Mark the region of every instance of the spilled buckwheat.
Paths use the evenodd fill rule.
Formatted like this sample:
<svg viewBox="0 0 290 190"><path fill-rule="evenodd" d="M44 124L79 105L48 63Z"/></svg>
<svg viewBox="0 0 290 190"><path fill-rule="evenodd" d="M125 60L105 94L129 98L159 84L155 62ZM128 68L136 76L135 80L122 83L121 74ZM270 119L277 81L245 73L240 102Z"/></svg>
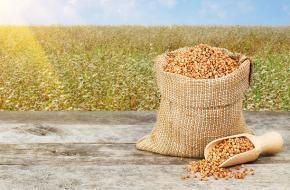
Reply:
<svg viewBox="0 0 290 190"><path fill-rule="evenodd" d="M164 71L178 74L186 76L195 79L212 79L222 77L236 70L239 66L238 60L233 58L229 56L219 49L213 48L205 44L200 44L187 49L188 50L184 52L171 52L167 53L167 63L164 67Z"/></svg>
<svg viewBox="0 0 290 190"><path fill-rule="evenodd" d="M233 156L253 149L254 146L247 137L237 137L235 138L226 139L215 145L209 153L207 159L203 159L198 161L194 161L190 162L186 169L191 175L182 176L181 179L187 179L191 177L197 178L199 173L199 179L202 181L207 181L209 177L213 177L216 180L223 178L227 180L230 178L240 179L244 179L248 174L254 175L254 170L251 168L246 168L242 165L240 166L236 166L232 168L225 168L219 167L220 164L229 158Z"/></svg>

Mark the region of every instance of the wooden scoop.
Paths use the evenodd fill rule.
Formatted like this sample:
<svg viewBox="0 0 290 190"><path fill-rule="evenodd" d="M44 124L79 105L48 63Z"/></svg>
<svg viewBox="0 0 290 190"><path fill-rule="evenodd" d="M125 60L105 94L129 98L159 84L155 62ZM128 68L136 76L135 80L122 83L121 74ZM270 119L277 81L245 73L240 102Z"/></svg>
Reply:
<svg viewBox="0 0 290 190"><path fill-rule="evenodd" d="M256 160L259 156L261 154L274 154L280 152L282 148L283 142L282 136L279 133L275 132L269 132L261 136L255 136L247 133L220 138L213 141L208 144L207 145L204 152L205 158L207 159L209 151L218 143L223 140L226 139L237 137L245 137L249 139L252 143L254 145L254 149L233 156L228 159L222 163L221 162L220 167L226 167L244 163Z"/></svg>

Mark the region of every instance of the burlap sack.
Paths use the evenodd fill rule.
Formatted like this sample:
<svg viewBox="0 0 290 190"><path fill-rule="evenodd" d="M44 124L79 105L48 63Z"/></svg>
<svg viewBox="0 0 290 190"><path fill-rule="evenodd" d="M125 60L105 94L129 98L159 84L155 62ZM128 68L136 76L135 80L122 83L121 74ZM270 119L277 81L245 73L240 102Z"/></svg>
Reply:
<svg viewBox="0 0 290 190"><path fill-rule="evenodd" d="M220 49L232 57L238 56L240 65L238 69L224 77L213 79L193 79L177 74L165 72L163 69L164 64L166 64L166 54L159 55L155 61L155 66L157 77L157 82L161 95L161 100L159 109L157 115L157 121L155 127L150 134L139 140L136 145L137 149L173 156L190 157L203 157L205 146L211 141L217 138L243 133L253 133L246 126L242 111L242 101L243 95L250 85L251 75L251 61L246 57L239 54L234 54L224 49ZM188 48L182 48L175 51L184 51Z"/></svg>

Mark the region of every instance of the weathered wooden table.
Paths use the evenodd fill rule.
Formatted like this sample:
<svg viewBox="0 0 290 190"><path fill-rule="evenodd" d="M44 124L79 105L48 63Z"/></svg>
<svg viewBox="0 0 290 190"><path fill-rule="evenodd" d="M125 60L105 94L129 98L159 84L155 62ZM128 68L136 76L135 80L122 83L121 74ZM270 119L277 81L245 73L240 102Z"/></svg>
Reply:
<svg viewBox="0 0 290 190"><path fill-rule="evenodd" d="M6 190L15 189L50 189L54 190L61 189L290 189L290 148L289 144L290 132L290 113L245 112L247 123L258 135L274 129L283 135L285 143L283 152L271 157L262 157L257 161L248 165L256 169L256 175L248 177L244 180L223 180L203 182L191 179L182 181L179 177L185 173L183 168L189 159L185 159L164 156L135 150L135 141L152 130L155 120L155 113L151 112L0 112L0 189Z"/></svg>

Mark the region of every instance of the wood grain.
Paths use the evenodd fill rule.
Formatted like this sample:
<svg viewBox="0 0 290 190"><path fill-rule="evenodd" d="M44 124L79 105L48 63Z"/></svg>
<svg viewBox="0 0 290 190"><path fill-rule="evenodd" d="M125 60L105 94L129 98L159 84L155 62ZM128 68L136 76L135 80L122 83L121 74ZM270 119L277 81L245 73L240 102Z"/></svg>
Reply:
<svg viewBox="0 0 290 190"><path fill-rule="evenodd" d="M184 175L184 169L179 165L116 165L110 166L88 165L80 165L76 164L72 165L40 165L18 166L0 166L0 185L1 189L25 189L29 190L34 189L48 190L63 189L75 190L92 189L130 189L138 190L143 189L180 190L218 189L239 190L243 189L260 190L278 190L289 189L289 178L290 174L289 165L277 163L264 165L260 164L251 164L249 166L255 169L256 173L254 176L249 176L244 180L210 180L206 182L202 182L193 179L185 180L181 180L179 176Z"/></svg>
<svg viewBox="0 0 290 190"><path fill-rule="evenodd" d="M71 164L84 165L125 165L123 164L132 165L146 165L150 164L157 165L166 165L170 164L181 165L185 164L189 161L195 159L191 158L170 157L143 151L136 150L135 144L53 144L20 144L0 145L0 165L29 165L48 164L52 165L56 164L61 165ZM288 147L284 151L274 156L267 156L261 157L254 163L257 164L290 163L290 152Z"/></svg>
<svg viewBox="0 0 290 190"><path fill-rule="evenodd" d="M245 112L246 121L249 127L255 130L257 135L273 130L280 132L285 140L284 148L282 152L274 156L267 156L261 157L256 161L246 165L256 169L256 175L250 176L245 180L226 180L202 182L195 180L181 180L180 176L185 174L184 165L194 158L186 158L170 157L136 150L135 143L138 139L151 131L156 118L154 112L46 112L0 112L0 189L86 189L211 189L289 189L290 169L290 113L252 112Z"/></svg>

